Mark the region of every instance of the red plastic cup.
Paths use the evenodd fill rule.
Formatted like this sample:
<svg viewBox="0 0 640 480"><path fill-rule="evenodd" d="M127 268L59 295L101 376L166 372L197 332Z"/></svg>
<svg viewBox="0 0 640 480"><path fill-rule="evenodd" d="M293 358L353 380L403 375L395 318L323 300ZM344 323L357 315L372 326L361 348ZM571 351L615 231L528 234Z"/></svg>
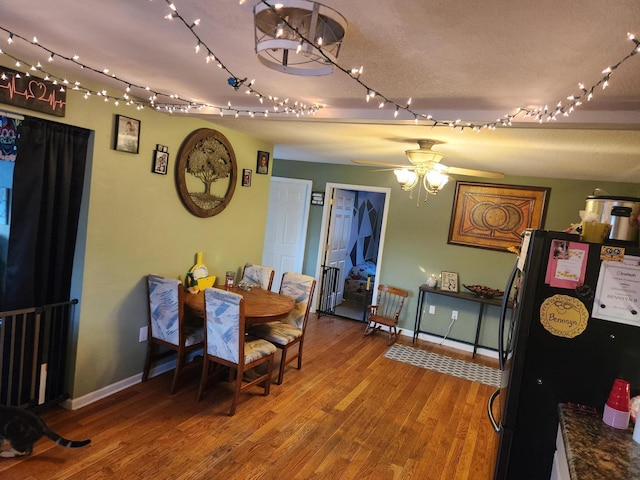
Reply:
<svg viewBox="0 0 640 480"><path fill-rule="evenodd" d="M624 429L628 428L630 417L630 386L629 382L621 379L616 379L614 383L607 402L604 407L603 418L604 423L615 428Z"/></svg>
<svg viewBox="0 0 640 480"><path fill-rule="evenodd" d="M619 411L626 412L630 411L630 384L628 381L621 379L615 379L614 383L607 402L607 405L612 408Z"/></svg>

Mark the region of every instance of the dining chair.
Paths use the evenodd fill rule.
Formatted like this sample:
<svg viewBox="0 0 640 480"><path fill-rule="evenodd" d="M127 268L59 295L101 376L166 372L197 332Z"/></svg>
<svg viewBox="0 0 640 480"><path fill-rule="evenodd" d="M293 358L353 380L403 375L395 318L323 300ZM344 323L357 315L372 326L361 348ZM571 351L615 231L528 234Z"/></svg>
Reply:
<svg viewBox="0 0 640 480"><path fill-rule="evenodd" d="M284 320L255 325L250 331L251 335L265 339L281 350L281 356L278 376L276 381L278 385L282 384L286 365L297 359L297 369L300 370L302 366L302 358L304 339L310 308L316 282L313 277L291 272L284 272L280 288L280 294L288 296L294 300L294 308ZM298 345L297 351L293 355L289 355L289 349Z"/></svg>
<svg viewBox="0 0 640 480"><path fill-rule="evenodd" d="M244 265L241 282L246 282L258 286L263 289L270 290L273 282L275 270L271 267L248 263Z"/></svg>
<svg viewBox="0 0 640 480"><path fill-rule="evenodd" d="M205 352L201 380L197 395L197 401L201 400L210 372L211 362L230 368L229 381L233 381L235 375L235 386L233 398L229 415L234 416L240 393L247 390L255 385L263 384L265 397L269 394L270 390L274 356L277 347L265 340L246 336L245 330L244 301L241 295L231 292L214 288L206 288L204 292L205 304ZM266 372L254 372L253 377L244 373L266 363Z"/></svg>
<svg viewBox="0 0 640 480"><path fill-rule="evenodd" d="M368 305L369 312L367 324L365 328L364 336L368 335L380 329L382 325L386 326L389 330L388 345L392 345L396 340L401 331L397 329L398 320L406 298L408 297L408 291L387 285L379 285L378 290L378 295L376 301L376 305Z"/></svg>
<svg viewBox="0 0 640 480"><path fill-rule="evenodd" d="M152 274L148 274L147 279L148 307L148 334L147 355L142 380L147 381L153 361L157 359L159 347L163 347L177 352L176 366L170 392L175 394L179 376L187 367L187 355L193 351L204 348L204 322L189 318L184 313L184 289L180 280ZM197 366L193 364L189 366Z"/></svg>

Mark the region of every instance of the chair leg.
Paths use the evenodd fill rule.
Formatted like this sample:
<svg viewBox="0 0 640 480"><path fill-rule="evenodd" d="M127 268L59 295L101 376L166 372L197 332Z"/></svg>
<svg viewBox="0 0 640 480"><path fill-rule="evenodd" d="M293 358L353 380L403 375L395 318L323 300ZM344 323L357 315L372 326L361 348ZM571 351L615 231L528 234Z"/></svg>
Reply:
<svg viewBox="0 0 640 480"><path fill-rule="evenodd" d="M398 330L395 326L391 326L390 328L389 326L389 337L388 344L389 346L393 344L397 341L399 335L402 331L403 330Z"/></svg>
<svg viewBox="0 0 640 480"><path fill-rule="evenodd" d="M298 370L301 370L302 364L302 355L303 343L303 339L301 339L298 345L298 353L297 360L298 358L297 366Z"/></svg>
<svg viewBox="0 0 640 480"><path fill-rule="evenodd" d="M238 365L237 371L235 388L229 415L232 416L235 414L238 401L242 387L242 383L244 375L244 365L242 368Z"/></svg>
<svg viewBox="0 0 640 480"><path fill-rule="evenodd" d="M267 377L264 383L264 396L268 396L270 392L270 389L272 381L272 376L273 366L275 354L271 354L268 361L267 373Z"/></svg>
<svg viewBox="0 0 640 480"><path fill-rule="evenodd" d="M276 383L281 386L283 379L286 362L287 346L284 346L281 350L281 358L278 376Z"/></svg>
<svg viewBox="0 0 640 480"><path fill-rule="evenodd" d="M363 337L369 335L373 333L377 330L380 330L381 326L374 322L369 321L365 327L365 331L364 332Z"/></svg>
<svg viewBox="0 0 640 480"><path fill-rule="evenodd" d="M177 356L177 360L172 383L171 388L171 394L174 394L176 390L179 376L184 365L185 357L185 353L179 350Z"/></svg>
<svg viewBox="0 0 640 480"><path fill-rule="evenodd" d="M148 380L151 366L154 348L154 345L150 338L146 341L148 342L147 349L147 355L146 359L142 379L143 383Z"/></svg>
<svg viewBox="0 0 640 480"><path fill-rule="evenodd" d="M205 385L208 378L209 370L209 360L207 355L205 352L203 359L202 371L200 385L197 394L197 401L201 400Z"/></svg>

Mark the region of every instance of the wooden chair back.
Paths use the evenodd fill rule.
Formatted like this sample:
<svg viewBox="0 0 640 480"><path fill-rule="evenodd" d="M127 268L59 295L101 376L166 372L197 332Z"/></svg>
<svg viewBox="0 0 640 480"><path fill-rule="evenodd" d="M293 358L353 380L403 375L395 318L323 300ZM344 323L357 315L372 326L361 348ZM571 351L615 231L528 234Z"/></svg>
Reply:
<svg viewBox="0 0 640 480"><path fill-rule="evenodd" d="M369 314L367 323L364 334L365 336L381 329L381 325L388 327L389 335L388 344L390 345L394 343L401 331L396 329L399 319L405 301L408 296L409 292L402 289L387 285L379 285L377 294L376 305L369 305Z"/></svg>
<svg viewBox="0 0 640 480"><path fill-rule="evenodd" d="M399 316L402 310L405 300L408 296L408 291L387 285L379 285L376 304L369 307L374 310L370 315L376 317L377 323L381 323L385 325L397 325Z"/></svg>

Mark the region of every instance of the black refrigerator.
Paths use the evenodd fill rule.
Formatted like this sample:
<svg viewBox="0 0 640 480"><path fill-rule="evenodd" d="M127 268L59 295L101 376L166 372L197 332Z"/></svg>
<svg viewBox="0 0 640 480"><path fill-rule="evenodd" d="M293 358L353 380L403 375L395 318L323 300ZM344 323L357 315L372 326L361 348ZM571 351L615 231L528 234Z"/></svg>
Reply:
<svg viewBox="0 0 640 480"><path fill-rule="evenodd" d="M501 387L491 396L488 407L489 418L500 437L494 472L494 480L547 480L551 474L558 423L557 404L570 402L595 407L601 415L615 378L621 378L630 382L632 396L640 393L640 251L636 245L621 242L616 245L583 243L578 235L540 230L527 230L523 236L521 252L506 287L500 316L499 341L500 367L502 371Z"/></svg>

